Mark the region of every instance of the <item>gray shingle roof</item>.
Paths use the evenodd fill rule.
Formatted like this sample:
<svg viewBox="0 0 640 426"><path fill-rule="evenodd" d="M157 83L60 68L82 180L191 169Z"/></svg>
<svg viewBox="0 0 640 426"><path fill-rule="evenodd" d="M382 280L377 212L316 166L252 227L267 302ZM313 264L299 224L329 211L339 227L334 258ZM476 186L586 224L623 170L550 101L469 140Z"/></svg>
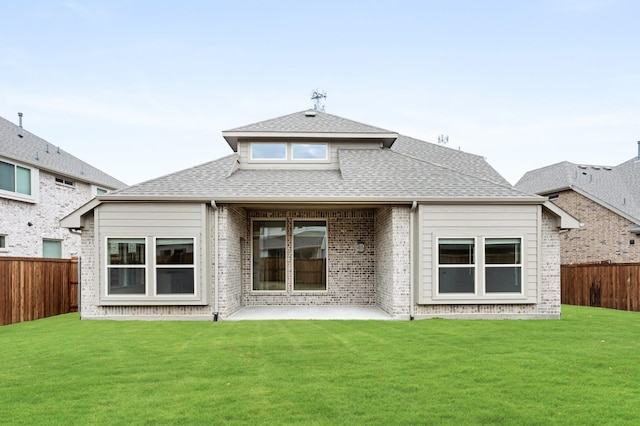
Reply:
<svg viewBox="0 0 640 426"><path fill-rule="evenodd" d="M391 131L358 122L323 112L317 111L301 111L291 114L243 126L225 131L226 132L274 132L283 133L287 132L298 133L358 133L381 134L396 133ZM306 115L307 112L312 113L313 116Z"/></svg>
<svg viewBox="0 0 640 426"><path fill-rule="evenodd" d="M559 190L573 188L582 192L609 208L616 209L632 218L636 223L640 223L640 163L634 158L615 167L576 164L566 161L527 172L516 184L516 188L529 192L546 195Z"/></svg>
<svg viewBox="0 0 640 426"><path fill-rule="evenodd" d="M0 156L40 169L45 170L84 182L90 183L110 189L118 189L126 187L126 184L105 173L41 138L24 129L20 131L19 126L1 117L0 118ZM18 137L19 132L23 137Z"/></svg>
<svg viewBox="0 0 640 426"><path fill-rule="evenodd" d="M458 151L400 135L391 149L342 149L338 151L340 170L242 169L234 170L237 159L235 154L179 172L135 185L129 188L113 193L111 197L166 197L199 198L217 200L243 199L257 202L286 199L291 200L336 199L356 201L370 199L382 200L413 199L499 199L506 198L520 200L536 198L531 194L515 189L479 156ZM328 129L350 131L389 132L388 131L324 113L317 115L320 120L309 126L296 124L302 114L296 113L291 115L235 129L239 131L257 129L283 133L283 128L307 132L317 131L326 133L327 128L316 124L326 122Z"/></svg>

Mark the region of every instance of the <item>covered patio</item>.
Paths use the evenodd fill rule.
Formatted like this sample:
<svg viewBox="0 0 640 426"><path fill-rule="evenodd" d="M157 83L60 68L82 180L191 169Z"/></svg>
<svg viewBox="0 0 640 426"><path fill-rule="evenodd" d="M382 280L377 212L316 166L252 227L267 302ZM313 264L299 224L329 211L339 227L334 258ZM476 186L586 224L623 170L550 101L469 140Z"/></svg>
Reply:
<svg viewBox="0 0 640 426"><path fill-rule="evenodd" d="M290 305L288 306L252 306L244 307L225 319L229 321L258 320L392 320L391 316L378 307L372 306L302 306Z"/></svg>

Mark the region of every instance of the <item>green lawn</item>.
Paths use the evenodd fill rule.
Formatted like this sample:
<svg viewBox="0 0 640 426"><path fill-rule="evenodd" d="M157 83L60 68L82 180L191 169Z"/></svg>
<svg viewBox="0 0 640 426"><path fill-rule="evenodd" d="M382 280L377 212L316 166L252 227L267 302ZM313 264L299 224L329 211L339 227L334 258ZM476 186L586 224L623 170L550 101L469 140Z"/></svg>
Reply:
<svg viewBox="0 0 640 426"><path fill-rule="evenodd" d="M640 420L640 313L565 306L561 321L467 321L463 320L383 321L149 322L81 321L76 313L0 328L0 424L342 424L518 424L638 424Z"/></svg>

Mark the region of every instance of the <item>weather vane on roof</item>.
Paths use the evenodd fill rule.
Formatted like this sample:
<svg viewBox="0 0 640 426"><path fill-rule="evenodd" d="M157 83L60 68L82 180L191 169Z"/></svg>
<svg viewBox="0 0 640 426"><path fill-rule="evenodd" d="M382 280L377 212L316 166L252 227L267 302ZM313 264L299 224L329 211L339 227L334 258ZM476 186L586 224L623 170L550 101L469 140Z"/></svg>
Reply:
<svg viewBox="0 0 640 426"><path fill-rule="evenodd" d="M316 89L317 90L312 93L311 99L314 101L314 105L313 109L317 111L320 111L324 112L325 110L324 101L327 97L326 91L321 92Z"/></svg>

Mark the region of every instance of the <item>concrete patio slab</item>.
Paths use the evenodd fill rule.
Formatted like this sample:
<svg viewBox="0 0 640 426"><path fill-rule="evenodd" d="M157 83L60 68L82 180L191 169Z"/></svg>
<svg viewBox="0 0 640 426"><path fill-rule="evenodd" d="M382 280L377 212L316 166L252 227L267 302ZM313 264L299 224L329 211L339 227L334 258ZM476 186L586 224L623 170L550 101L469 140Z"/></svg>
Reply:
<svg viewBox="0 0 640 426"><path fill-rule="evenodd" d="M373 306L252 306L243 308L224 320L228 321L259 320L389 320L393 319L390 315L378 308Z"/></svg>

